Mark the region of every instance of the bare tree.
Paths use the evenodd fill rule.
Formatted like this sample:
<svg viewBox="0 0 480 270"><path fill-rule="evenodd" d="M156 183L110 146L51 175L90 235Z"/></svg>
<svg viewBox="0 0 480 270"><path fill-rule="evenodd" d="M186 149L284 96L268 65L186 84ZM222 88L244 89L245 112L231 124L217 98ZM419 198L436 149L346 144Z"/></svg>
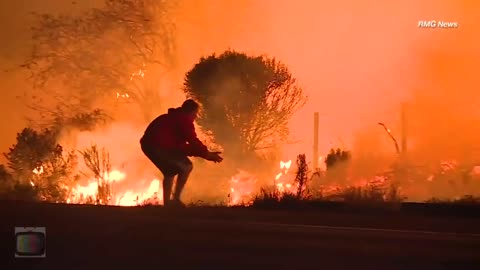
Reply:
<svg viewBox="0 0 480 270"><path fill-rule="evenodd" d="M285 65L273 58L251 56L233 51L228 51L218 56L214 55L201 59L185 76L184 89L187 95L199 101L203 106L202 116L199 120L200 125L212 132L217 142L225 148L225 154L232 153L238 156L249 156L256 151L272 147L287 140L289 132L288 127L288 122L294 112L305 104L306 98L302 89Z"/></svg>
<svg viewBox="0 0 480 270"><path fill-rule="evenodd" d="M79 16L57 16L46 14L34 14L37 20L36 26L32 28L33 49L22 67L29 71L35 91L31 96L27 96L31 108L45 116L50 116L60 111L80 113L93 110L96 101L102 98L109 100L122 99L134 102L143 108L144 103L150 103L156 89L145 87L145 79L150 75L154 77L159 74L150 74L149 71L154 72L159 69L170 69L175 63L175 42L174 33L175 27L169 15L173 1L149 0L105 0L105 7L91 9Z"/></svg>

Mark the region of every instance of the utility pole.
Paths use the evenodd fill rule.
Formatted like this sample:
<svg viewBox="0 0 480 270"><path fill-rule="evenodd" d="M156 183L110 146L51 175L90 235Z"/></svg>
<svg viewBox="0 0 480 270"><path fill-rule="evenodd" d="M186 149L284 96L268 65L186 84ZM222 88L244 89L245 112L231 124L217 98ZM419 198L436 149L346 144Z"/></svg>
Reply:
<svg viewBox="0 0 480 270"><path fill-rule="evenodd" d="M408 125L407 118L407 105L404 101L401 106L401 148L402 158L404 158L406 157L407 149L407 134L408 130L407 129Z"/></svg>
<svg viewBox="0 0 480 270"><path fill-rule="evenodd" d="M401 105L401 152L400 156L399 165L397 172L396 182L399 183L405 183L405 182L408 178L408 172L407 149L407 134L408 130L407 129L408 125L407 118L407 105L404 101Z"/></svg>
<svg viewBox="0 0 480 270"><path fill-rule="evenodd" d="M313 142L313 170L315 170L318 168L319 150L319 114L318 112L314 112L314 123Z"/></svg>

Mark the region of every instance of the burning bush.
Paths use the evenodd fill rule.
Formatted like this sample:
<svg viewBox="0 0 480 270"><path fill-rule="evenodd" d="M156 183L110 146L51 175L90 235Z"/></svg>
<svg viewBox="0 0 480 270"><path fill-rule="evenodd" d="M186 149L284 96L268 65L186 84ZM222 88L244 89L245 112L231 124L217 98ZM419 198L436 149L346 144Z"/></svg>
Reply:
<svg viewBox="0 0 480 270"><path fill-rule="evenodd" d="M109 203L112 197L112 184L108 176L111 171L110 157L108 152L103 147L100 152L95 144L90 147L80 152L84 159L84 161L87 167L91 172L93 176L96 181L96 185L97 189L95 196L95 200L97 204L103 204L105 205Z"/></svg>
<svg viewBox="0 0 480 270"><path fill-rule="evenodd" d="M75 182L79 178L75 174L75 170L77 163L76 156L73 151L64 153L63 147L56 142L57 133L47 129L41 132L38 132L29 128L25 128L22 132L17 134L17 143L11 147L9 152L4 154L8 161L8 166L13 172L12 176L13 186L24 193L26 192L32 195L32 199L36 199L57 202L66 202L69 195L69 189ZM11 191L15 192L15 189Z"/></svg>
<svg viewBox="0 0 480 270"><path fill-rule="evenodd" d="M309 173L305 154L301 154L297 156L296 164L297 166L297 171L293 180L293 183L285 183L281 182L274 185L261 188L259 193L254 198L252 202L252 206L272 206L279 203L289 205L297 203L303 200L309 199L307 185L308 185ZM284 172L280 173L275 177L277 183L283 175L287 173L292 161L285 162L281 161L280 168L285 170Z"/></svg>

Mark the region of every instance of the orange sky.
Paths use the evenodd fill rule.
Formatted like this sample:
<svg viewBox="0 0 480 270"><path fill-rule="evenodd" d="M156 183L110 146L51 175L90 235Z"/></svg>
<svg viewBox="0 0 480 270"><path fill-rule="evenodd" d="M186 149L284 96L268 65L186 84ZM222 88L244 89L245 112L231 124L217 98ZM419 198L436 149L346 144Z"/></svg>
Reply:
<svg viewBox="0 0 480 270"><path fill-rule="evenodd" d="M177 15L179 64L176 77L172 78L171 86L180 86L182 74L186 71L202 56L215 52L219 53L229 48L256 54L267 54L285 62L304 87L310 101L294 118L291 124L293 135L301 143L286 148L285 157L292 157L300 152L311 153L313 111L318 111L320 115L320 132L321 152L326 152L331 146L339 147L342 141L349 149L355 135L360 130L370 130L379 137L378 150L389 151L393 150L390 142L376 123L380 121L389 123L394 133L399 134L397 122L401 102L423 94L435 94L439 85L445 86L447 81L445 73L450 74L449 83L441 100L448 106L451 99L459 101L454 106L471 108L466 115L471 116L480 103L478 94L472 89L478 89L479 81L472 72L474 62L479 63L479 42L480 8L476 1L387 1L378 0L364 1L327 1L305 0L296 1L268 0L256 1L252 0L236 1L208 0L191 1L182 0ZM15 95L27 86L19 75L4 75L0 77L1 90L6 99L2 102L4 113L0 118L3 139L0 147L3 152L13 141L16 131L22 127L19 106L15 101ZM2 64L15 62L24 53L28 38L26 13L22 16L18 10L28 11L24 6L17 6L17 15L2 18L12 27L4 27L0 32L6 41L8 50L18 50L14 56L2 50ZM418 20L432 20L456 21L461 25L456 29L422 29L417 27ZM71 10L58 0L49 0L31 8L66 12ZM418 119L430 119L430 111L436 111L438 107L417 110ZM89 6L98 1L91 0L82 5ZM429 133L427 128L419 129L423 134ZM448 135L442 136L440 142L448 139ZM477 129L471 129L472 134L479 134ZM435 69L443 64L444 70ZM438 137L436 132L428 135ZM36 1L21 1L25 4ZM170 89L178 94L177 89ZM10 29L15 26L16 32Z"/></svg>

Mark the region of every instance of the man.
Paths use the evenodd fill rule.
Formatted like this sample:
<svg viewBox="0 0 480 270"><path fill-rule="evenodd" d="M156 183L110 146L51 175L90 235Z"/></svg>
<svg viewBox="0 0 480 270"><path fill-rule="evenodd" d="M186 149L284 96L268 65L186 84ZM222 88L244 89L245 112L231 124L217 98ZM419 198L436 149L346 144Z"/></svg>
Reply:
<svg viewBox="0 0 480 270"><path fill-rule="evenodd" d="M180 199L181 194L184 187L193 168L192 163L187 156L194 156L203 158L217 163L223 160L219 152L210 152L206 146L198 139L195 131L194 122L197 116L199 109L199 104L190 98L184 102L180 108L170 108L167 114L161 115L150 123L140 141L142 151L155 165L162 173L164 177L163 182L163 197L165 206L185 206ZM178 175L172 201L171 195L174 177Z"/></svg>

